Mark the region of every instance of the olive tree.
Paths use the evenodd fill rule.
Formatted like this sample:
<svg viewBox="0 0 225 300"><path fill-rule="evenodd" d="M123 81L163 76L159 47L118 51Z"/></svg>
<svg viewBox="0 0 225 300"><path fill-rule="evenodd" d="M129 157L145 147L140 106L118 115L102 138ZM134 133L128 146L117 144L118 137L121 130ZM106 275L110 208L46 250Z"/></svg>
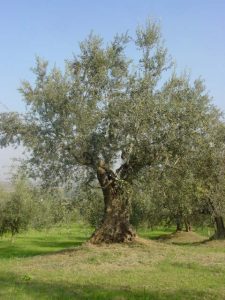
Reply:
<svg viewBox="0 0 225 300"><path fill-rule="evenodd" d="M207 116L212 114L209 105L209 99L197 81L193 87L187 79L173 75L163 85L163 73L170 69L171 61L164 46L158 24L148 21L145 27L138 27L135 38L126 34L116 35L112 42L106 45L101 38L92 34L80 44L80 53L71 60L66 62L65 73L55 67L49 72L47 68L48 62L38 59L33 71L36 79L34 84L24 81L20 90L28 109L25 114L11 113L0 114L0 146L22 143L29 153L28 158L24 164L32 177L40 180L47 185L59 184L76 181L78 176L85 176L87 184L96 186L97 182L102 191L105 206L103 220L91 238L92 243L133 241L135 234L130 224L132 188L134 180L140 180L140 174L150 168L165 168L165 162L170 163L191 150L195 145L196 139L205 136L202 132L208 128L202 126ZM126 48L128 44L136 48L139 56L138 60L131 60L126 53ZM194 103L205 103L202 108ZM197 136L192 142L191 135ZM172 106L174 99L179 101ZM191 102L188 107L182 104ZM196 100L192 104L191 97ZM173 110L177 103L178 109ZM201 116L203 121L199 122Z"/></svg>
<svg viewBox="0 0 225 300"><path fill-rule="evenodd" d="M215 142L217 129L224 127L220 111L211 104L209 96L201 80L196 80L192 85L187 75L179 76L173 74L169 80L165 83L158 95L161 98L159 102L154 101L154 110L158 113L158 117L152 118L154 131L147 135L153 139L155 133L156 140L155 144L158 149L155 161L147 168L142 168L142 176L138 178L143 185L139 188L141 192L149 193L149 200L153 206L154 210L159 209L157 214L164 222L176 224L178 230L182 230L184 224L187 232L191 229L191 221L196 222L202 208L202 204L199 200L199 187L202 181L209 183L212 174L219 176L218 163L212 166L213 170L206 172L208 158L212 149L212 144L217 151L217 155L214 150L214 158L219 156L224 158L224 139L220 138L220 142ZM214 205L221 209L221 203L225 202L224 197L220 196L220 205L214 200ZM146 149L146 154L150 151Z"/></svg>
<svg viewBox="0 0 225 300"><path fill-rule="evenodd" d="M27 228L30 222L32 215L32 204L31 193L29 188L26 183L23 179L19 179L16 183L15 181L14 189L11 191L5 191L3 188L0 192L0 235L10 232L12 236Z"/></svg>
<svg viewBox="0 0 225 300"><path fill-rule="evenodd" d="M129 186L131 175L153 160L153 156L150 152L148 159L140 163L138 152L143 150L139 142L133 145L141 125L139 118L145 107L144 102L150 102L149 110L152 105L150 101L162 72L166 67L166 52L161 42L159 27L155 23L150 23L144 28L138 28L135 43L142 53L139 64L134 72L131 66L131 61L125 56L125 48L128 42L134 41L127 35L117 35L109 45L104 46L101 38L91 35L80 45L80 54L67 64L65 74L56 68L47 73L47 62L37 59L37 64L33 70L36 76L36 81L33 86L25 80L20 90L27 105L27 112L22 115L15 113L1 114L1 145L6 146L12 143L18 143L22 142L29 152L30 157L26 163L30 170L30 175L37 178L41 178L45 183L61 183L67 180L73 180L81 170L90 180L95 176L98 180L104 196L105 214L102 224L92 237L93 242L117 242L134 239L134 233L129 223L131 190ZM127 157L119 168L117 174L110 169L121 155L132 155L132 167ZM125 132L133 122L137 123L132 128L134 132ZM142 133L140 137L148 142L148 138L141 137ZM142 96L137 97L140 91ZM135 106L135 115L132 111Z"/></svg>
<svg viewBox="0 0 225 300"><path fill-rule="evenodd" d="M205 214L209 214L212 218L214 222L215 226L215 233L213 238L224 239L225 237L225 227L224 223L225 211L225 145L225 127L223 122L218 122L211 132L207 137L208 143L203 144L201 150L201 154L195 168L196 180L198 188L197 193L198 198L199 202L199 206Z"/></svg>

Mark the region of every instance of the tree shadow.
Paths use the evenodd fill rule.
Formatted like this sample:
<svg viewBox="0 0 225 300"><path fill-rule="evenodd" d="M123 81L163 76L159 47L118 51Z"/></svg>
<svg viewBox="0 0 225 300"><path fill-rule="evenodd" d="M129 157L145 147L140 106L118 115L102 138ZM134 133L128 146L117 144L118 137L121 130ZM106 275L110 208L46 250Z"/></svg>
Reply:
<svg viewBox="0 0 225 300"><path fill-rule="evenodd" d="M191 236L190 235L190 240L188 240L188 235L190 233L184 232L180 232L182 234L187 234L187 237L185 237L187 240L181 241L183 240L176 240L176 237L179 232L173 231L175 232L173 232L169 234L160 235L153 240L160 242L168 242L173 245L182 246L196 246L209 243L212 240L209 238L205 238L199 235L199 240L197 241L193 241ZM198 237L197 233L193 232L189 232L192 234L196 234L196 238ZM173 240L174 238L175 240Z"/></svg>
<svg viewBox="0 0 225 300"><path fill-rule="evenodd" d="M89 283L79 284L73 284L68 282L40 281L34 279L26 275L20 277L12 273L0 273L0 282L1 286L0 293L0 299L16 299L17 295L32 299L60 299L97 300L108 300L112 299L131 300L137 299L150 300L172 300L179 299L186 300L215 299L222 299L215 293L203 290L199 291L187 289L178 289L171 292L165 289L165 291L156 291L158 290L149 291L146 288L134 289L130 286L124 285L119 288L115 286L97 285Z"/></svg>
<svg viewBox="0 0 225 300"><path fill-rule="evenodd" d="M171 244L178 246L191 246L189 247L193 246L197 246L207 244L211 241L208 239L204 239L206 240L195 242L172 242Z"/></svg>
<svg viewBox="0 0 225 300"><path fill-rule="evenodd" d="M155 240L160 240L158 239L163 238L169 236L175 232L170 229L172 228L163 228L163 230L150 230L150 229L143 232L141 230L139 234L140 236L141 237L146 239Z"/></svg>
<svg viewBox="0 0 225 300"><path fill-rule="evenodd" d="M32 243L32 245L37 246L43 248L62 248L74 247L80 245L87 240L86 238L82 237L76 237L74 241L54 241L42 240L36 241L35 239Z"/></svg>
<svg viewBox="0 0 225 300"><path fill-rule="evenodd" d="M13 243L8 243L4 246L0 248L0 259L19 258L31 257L39 255L45 255L54 254L63 251L71 249L72 250L77 247L82 245L85 241L86 243L87 238L83 237L75 237L74 241L57 241L39 240L35 240L31 241L30 247L26 247L26 245Z"/></svg>

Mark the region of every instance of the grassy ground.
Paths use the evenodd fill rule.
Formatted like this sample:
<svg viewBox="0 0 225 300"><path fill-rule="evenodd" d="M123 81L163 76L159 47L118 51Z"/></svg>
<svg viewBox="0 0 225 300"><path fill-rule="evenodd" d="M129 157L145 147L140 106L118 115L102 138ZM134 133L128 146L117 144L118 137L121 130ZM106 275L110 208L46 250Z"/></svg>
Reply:
<svg viewBox="0 0 225 300"><path fill-rule="evenodd" d="M204 238L195 233L183 233L170 235L170 231L153 231L143 230L138 233L146 239L139 238L136 243L123 245L119 244L113 245L93 246L85 242L92 232L89 228L79 225L73 225L72 227L57 228L41 232L33 231L19 235L13 244L6 238L0 240L0 299L30 299L113 299L117 300L132 299L190 300L195 299L225 299L225 242L204 242ZM162 235L164 239L153 240Z"/></svg>

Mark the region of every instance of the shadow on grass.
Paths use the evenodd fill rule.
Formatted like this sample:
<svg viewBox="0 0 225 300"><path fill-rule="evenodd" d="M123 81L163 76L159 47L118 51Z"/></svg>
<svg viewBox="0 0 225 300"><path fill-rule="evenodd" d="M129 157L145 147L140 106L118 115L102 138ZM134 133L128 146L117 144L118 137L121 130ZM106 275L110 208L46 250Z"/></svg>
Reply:
<svg viewBox="0 0 225 300"><path fill-rule="evenodd" d="M87 240L87 238L81 237L75 237L75 240L73 241L59 241L53 240L55 241L42 240L36 241L35 239L32 243L32 245L43 248L66 248L75 246L80 245Z"/></svg>
<svg viewBox="0 0 225 300"><path fill-rule="evenodd" d="M8 242L3 244L2 247L0 244L0 259L19 258L30 257L38 255L45 255L54 254L63 251L68 250L75 247L81 246L87 239L88 238L82 237L75 237L74 241L61 241L35 240L28 242L30 243L26 244L25 240L23 245L23 243L14 243Z"/></svg>
<svg viewBox="0 0 225 300"><path fill-rule="evenodd" d="M162 230L142 230L138 231L138 233L140 236L140 237L152 240L157 240L163 237L165 237L169 236L175 232L170 228L166 228Z"/></svg>
<svg viewBox="0 0 225 300"><path fill-rule="evenodd" d="M189 247L193 246L197 246L209 243L210 241L209 239L205 239L205 240L197 242L172 242L173 245L182 246L191 246Z"/></svg>
<svg viewBox="0 0 225 300"><path fill-rule="evenodd" d="M156 291L158 290L149 291L145 288L141 288L137 290L133 290L130 286L122 286L119 288L114 286L96 285L90 283L78 284L73 284L66 282L44 282L33 279L26 275L19 277L12 273L0 273L0 283L1 287L0 292L0 299L44 299L83 299L102 300L119 299L123 300L127 299L132 300L136 299L153 300L174 300L179 299L186 300L215 299L221 299L214 293L207 291L199 291L187 289L178 289L172 292L166 291Z"/></svg>
<svg viewBox="0 0 225 300"><path fill-rule="evenodd" d="M190 233L184 232L186 231L178 232L175 231L168 234L166 234L160 235L155 237L154 240L161 242L169 242L174 245L183 246L198 246L204 244L206 244L212 240L209 238L204 238L203 236L199 235L199 240L195 241L192 240L192 236L189 237L188 234ZM179 234L183 234L185 239L187 239L183 241L181 240L179 240ZM191 233L189 234L193 234L197 236L194 238L198 238L198 234L195 232L189 232ZM178 240L176 240L177 235L178 235ZM185 237L186 233L188 235ZM175 240L173 240L174 238ZM189 239L191 240L188 240Z"/></svg>

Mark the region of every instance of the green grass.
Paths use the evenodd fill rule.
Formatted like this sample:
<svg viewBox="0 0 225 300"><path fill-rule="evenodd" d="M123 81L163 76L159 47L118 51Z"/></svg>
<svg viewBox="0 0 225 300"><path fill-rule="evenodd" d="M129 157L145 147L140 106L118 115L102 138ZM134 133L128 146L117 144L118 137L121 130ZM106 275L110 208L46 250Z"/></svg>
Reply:
<svg viewBox="0 0 225 300"><path fill-rule="evenodd" d="M159 227L155 227L152 231L148 228L142 228L138 229L138 234L145 238L155 240L159 239L160 237L169 235L174 232L175 232L176 228L175 226L167 227L157 226ZM208 238L214 234L214 228L210 227L195 227L197 228L193 228L193 231L203 236Z"/></svg>
<svg viewBox="0 0 225 300"><path fill-rule="evenodd" d="M195 231L201 235L205 236L206 237L211 237L215 232L214 228L212 227L197 227L199 228L195 228Z"/></svg>
<svg viewBox="0 0 225 300"><path fill-rule="evenodd" d="M31 230L27 232L20 234L15 237L14 241L11 240L10 236L3 237L0 241L0 259L7 258L13 258L26 257L38 255L42 255L55 252L64 249L81 245L91 234L92 230L86 226L79 224L74 224L71 226L65 226L61 227L59 226L46 230L39 231Z"/></svg>
<svg viewBox="0 0 225 300"><path fill-rule="evenodd" d="M151 230L148 228L141 228L137 230L137 233L142 237L147 239L156 240L162 236L164 236L169 235L175 231L175 227L164 228L162 227L157 227L153 229L155 230Z"/></svg>
<svg viewBox="0 0 225 300"><path fill-rule="evenodd" d="M17 299L21 300L42 299L108 299L120 300L129 299L189 300L200 299L225 299L225 241L218 242L175 244L154 240L161 235L170 234L169 230L159 229L155 231L143 230L138 233L147 239L140 239L134 244L124 244L95 246L84 243L91 234L92 230L86 226L79 224L74 224L70 227L54 228L47 231L31 231L17 236L13 244L8 237L0 240L0 299L6 300Z"/></svg>

